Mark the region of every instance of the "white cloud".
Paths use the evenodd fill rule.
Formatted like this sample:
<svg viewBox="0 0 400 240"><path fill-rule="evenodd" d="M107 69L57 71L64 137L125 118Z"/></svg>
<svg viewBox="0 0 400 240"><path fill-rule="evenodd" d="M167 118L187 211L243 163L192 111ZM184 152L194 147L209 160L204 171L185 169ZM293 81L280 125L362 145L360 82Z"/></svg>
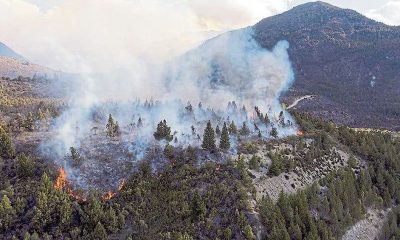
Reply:
<svg viewBox="0 0 400 240"><path fill-rule="evenodd" d="M32 61L58 69L69 71L87 71L128 66L143 61L163 60L167 57L176 55L189 49L204 40L221 32L253 24L264 17L278 13L287 8L287 1L239 0L110 0L67 0L63 1L57 0L56 4L50 4L50 0L42 0L35 6L34 1L12 0L0 0L0 41L4 42Z"/></svg>
<svg viewBox="0 0 400 240"><path fill-rule="evenodd" d="M367 16L371 18L389 25L400 25L400 0L393 0L388 2L382 6L376 9L371 10L366 13Z"/></svg>

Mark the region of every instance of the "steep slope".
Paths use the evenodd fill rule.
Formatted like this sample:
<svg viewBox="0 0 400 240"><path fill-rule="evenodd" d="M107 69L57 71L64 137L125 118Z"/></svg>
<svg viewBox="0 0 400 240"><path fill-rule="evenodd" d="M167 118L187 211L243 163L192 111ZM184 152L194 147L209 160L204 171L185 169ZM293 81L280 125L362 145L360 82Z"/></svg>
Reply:
<svg viewBox="0 0 400 240"><path fill-rule="evenodd" d="M371 20L352 10L343 9L321 2L315 2L298 6L289 11L282 14L264 19L254 26L256 39L263 47L272 48L279 40L286 39L290 44L289 52L295 70L296 80L291 90L284 98L292 100L296 97L304 95L317 95L311 100L303 101L296 107L300 109L338 122L360 127L375 127L400 128L400 27L392 27Z"/></svg>
<svg viewBox="0 0 400 240"><path fill-rule="evenodd" d="M3 43L1 41L0 43L0 56L12 58L20 60L24 60L25 58L19 54L14 51Z"/></svg>

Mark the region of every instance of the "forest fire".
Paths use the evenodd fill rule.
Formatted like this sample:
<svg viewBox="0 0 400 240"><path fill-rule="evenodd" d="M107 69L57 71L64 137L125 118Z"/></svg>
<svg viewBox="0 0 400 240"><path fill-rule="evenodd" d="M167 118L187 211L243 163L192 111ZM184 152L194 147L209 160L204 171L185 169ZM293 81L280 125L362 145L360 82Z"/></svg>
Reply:
<svg viewBox="0 0 400 240"><path fill-rule="evenodd" d="M113 198L117 193L119 191L121 191L125 184L125 179L122 179L118 185L117 192L108 191L108 192L104 194L102 198L105 200L109 200Z"/></svg>
<svg viewBox="0 0 400 240"><path fill-rule="evenodd" d="M298 131L297 131L296 135L299 136L303 136L304 134L304 132L300 130Z"/></svg>
<svg viewBox="0 0 400 240"><path fill-rule="evenodd" d="M68 181L66 171L62 168L61 167L58 171L58 175L54 183L54 188L61 191L64 190L69 195L75 199L81 201L86 201L86 198L81 196L73 190ZM116 192L111 191L111 190L102 195L103 200L109 200L113 198L117 193L119 191L121 191L124 186L126 182L124 178L119 182L118 187Z"/></svg>
<svg viewBox="0 0 400 240"><path fill-rule="evenodd" d="M54 184L54 188L58 190L61 190L65 188L67 184L66 172L65 171L63 168L60 168L58 172L58 175L56 180Z"/></svg>
<svg viewBox="0 0 400 240"><path fill-rule="evenodd" d="M86 201L86 198L85 198L74 192L70 185L68 181L66 172L65 172L64 168L61 167L58 171L58 175L54 184L54 188L61 191L64 190L70 196L79 201Z"/></svg>

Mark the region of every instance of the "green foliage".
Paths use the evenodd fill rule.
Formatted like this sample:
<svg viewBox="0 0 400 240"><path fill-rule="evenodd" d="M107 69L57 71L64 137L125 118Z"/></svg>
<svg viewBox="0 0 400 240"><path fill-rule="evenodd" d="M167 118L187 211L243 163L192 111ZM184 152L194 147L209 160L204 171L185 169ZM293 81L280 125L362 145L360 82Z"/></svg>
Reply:
<svg viewBox="0 0 400 240"><path fill-rule="evenodd" d="M3 230L3 231L8 229L11 225L12 227L14 220L15 222L16 213L13 207L12 206L10 201L7 195L3 195L2 199L0 203L0 231Z"/></svg>
<svg viewBox="0 0 400 240"><path fill-rule="evenodd" d="M111 114L109 114L108 122L107 122L106 126L107 132L107 136L112 137L116 137L120 135L120 131L118 122L114 120Z"/></svg>
<svg viewBox="0 0 400 240"><path fill-rule="evenodd" d="M171 129L167 124L166 120L162 120L164 121L160 121L160 123L158 124L156 132L153 134L156 140L165 140L169 142L173 140L173 136L171 134Z"/></svg>
<svg viewBox="0 0 400 240"><path fill-rule="evenodd" d="M228 129L226 125L226 123L224 123L222 130L220 141L219 147L223 150L229 150L230 148L230 144L229 133Z"/></svg>
<svg viewBox="0 0 400 240"><path fill-rule="evenodd" d="M250 169L258 171L260 168L261 158L255 155L253 155L249 162L249 167Z"/></svg>
<svg viewBox="0 0 400 240"><path fill-rule="evenodd" d="M15 155L15 148L10 137L3 127L0 126L0 157L4 157L11 158Z"/></svg>
<svg viewBox="0 0 400 240"><path fill-rule="evenodd" d="M81 163L82 159L82 158L77 149L73 147L70 147L70 156L71 158L74 162L74 164L78 164Z"/></svg>
<svg viewBox="0 0 400 240"><path fill-rule="evenodd" d="M210 121L208 121L207 125L204 131L203 138L202 148L206 150L212 151L216 149L215 138L215 134Z"/></svg>
<svg viewBox="0 0 400 240"><path fill-rule="evenodd" d="M243 122L243 124L239 132L240 134L240 135L244 136L248 136L250 134L250 130L247 125L246 122Z"/></svg>
<svg viewBox="0 0 400 240"><path fill-rule="evenodd" d="M32 177L34 174L36 168L35 163L31 158L31 157L25 155L25 154L21 154L17 156L16 161L16 167L18 175L24 178Z"/></svg>
<svg viewBox="0 0 400 240"><path fill-rule="evenodd" d="M229 126L229 130L228 128L230 134L232 135L236 135L237 133L237 128L234 122L235 121L232 121Z"/></svg>
<svg viewBox="0 0 400 240"><path fill-rule="evenodd" d="M278 176L279 175L285 170L285 166L283 161L284 161L282 156L279 154L272 154L271 156L270 154L271 162L272 160L271 165L269 169L269 174L274 176Z"/></svg>
<svg viewBox="0 0 400 240"><path fill-rule="evenodd" d="M105 240L109 239L106 230L101 222L98 222L92 234L92 238L98 240Z"/></svg>

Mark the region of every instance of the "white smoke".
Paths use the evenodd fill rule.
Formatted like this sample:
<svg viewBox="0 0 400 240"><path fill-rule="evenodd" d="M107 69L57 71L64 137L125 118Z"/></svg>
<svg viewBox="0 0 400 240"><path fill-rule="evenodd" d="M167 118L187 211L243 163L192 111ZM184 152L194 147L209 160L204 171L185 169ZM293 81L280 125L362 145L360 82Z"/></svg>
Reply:
<svg viewBox="0 0 400 240"><path fill-rule="evenodd" d="M190 133L192 126L199 126L197 134L202 135L202 129L205 121L214 119L213 113L219 116L220 122L214 122L222 127L222 121L234 120L239 127L253 115L255 105L264 113L268 113L272 123L278 126L278 116L283 110L278 100L281 93L289 87L294 78L287 50L289 46L286 41L281 41L271 50L261 48L253 37L253 32L251 28L246 28L221 35L204 43L200 47L190 51L185 54L162 65L156 65L145 61L132 67L132 71L137 74L131 75L122 73L106 75L86 75L75 82L76 89L71 96L70 108L59 118L56 125L58 152L61 156L66 153L71 146L80 146L80 142L84 137L89 135L93 125L92 114L102 108L103 120L101 128L104 128L108 114L112 113L119 122L122 128L138 121L139 117L144 120L145 124L140 130L141 139L146 138L150 141L158 121L165 119L179 135L178 144L199 144L184 135ZM235 102L238 108L245 106L248 111L245 115L230 111L226 108L229 102ZM192 104L194 117L189 119L182 117L187 101ZM287 128L280 128L279 132L281 136L295 133L295 127L291 126ZM143 107L139 102L152 99L155 101L152 108ZM289 115L285 114L286 120L293 122ZM197 107L198 103L203 103L203 110ZM263 136L269 136L270 127ZM249 127L253 129L253 124L249 122ZM129 141L136 141L131 137Z"/></svg>

